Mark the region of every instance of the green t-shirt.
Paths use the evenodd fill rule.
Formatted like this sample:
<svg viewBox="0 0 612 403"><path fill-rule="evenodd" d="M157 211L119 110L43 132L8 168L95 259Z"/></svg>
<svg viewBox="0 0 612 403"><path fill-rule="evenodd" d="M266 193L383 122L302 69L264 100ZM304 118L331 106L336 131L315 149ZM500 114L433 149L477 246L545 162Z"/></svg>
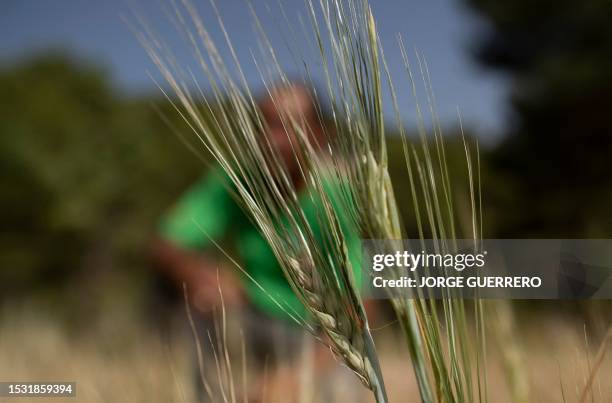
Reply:
<svg viewBox="0 0 612 403"><path fill-rule="evenodd" d="M261 311L280 318L289 319L289 315L269 297L272 296L291 312L303 317L305 310L288 283L268 243L244 213L228 190L228 178L219 170L212 170L183 195L172 209L163 217L160 228L161 235L166 239L183 248L198 250L214 247L212 240L216 242L229 241L237 254L243 268L254 280L241 275L246 292L252 303ZM324 183L338 216L343 233L347 240L351 262L356 274L359 272L361 257L359 236L354 227L350 224L345 210L340 207L333 196L340 185L337 179L328 179ZM322 208L320 199L310 197L309 192L305 191L299 195L299 203L318 241L322 242L319 214ZM356 275L356 279L360 281L360 276Z"/></svg>

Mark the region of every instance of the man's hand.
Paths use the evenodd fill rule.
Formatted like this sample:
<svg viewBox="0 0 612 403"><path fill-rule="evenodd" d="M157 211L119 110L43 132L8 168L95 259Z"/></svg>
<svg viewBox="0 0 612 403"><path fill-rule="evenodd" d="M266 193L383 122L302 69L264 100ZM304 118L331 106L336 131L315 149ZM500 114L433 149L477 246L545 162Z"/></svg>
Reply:
<svg viewBox="0 0 612 403"><path fill-rule="evenodd" d="M151 243L152 255L161 271L174 281L180 290L185 285L189 303L201 313L211 313L215 306L219 306L223 303L225 307L229 308L241 305L244 299L242 288L240 282L232 268L219 265L216 261L201 253L180 248L168 241L160 238L155 238Z"/></svg>
<svg viewBox="0 0 612 403"><path fill-rule="evenodd" d="M211 313L214 308L223 305L227 308L237 307L241 305L244 299L242 288L240 283L230 268L224 267L214 269L209 266L201 265L200 266L189 269L190 275L184 282L188 293L187 297L191 305L201 313Z"/></svg>

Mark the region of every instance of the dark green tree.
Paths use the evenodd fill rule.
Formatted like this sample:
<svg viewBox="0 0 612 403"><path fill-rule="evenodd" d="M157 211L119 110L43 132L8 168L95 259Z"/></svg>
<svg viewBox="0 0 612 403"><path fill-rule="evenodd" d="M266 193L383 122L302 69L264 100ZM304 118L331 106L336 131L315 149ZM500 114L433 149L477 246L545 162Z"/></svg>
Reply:
<svg viewBox="0 0 612 403"><path fill-rule="evenodd" d="M567 0L544 1L518 0L467 0L471 7L483 16L488 23L478 38L474 54L483 65L509 74L512 81L511 104L514 118L506 138L491 156L498 173L494 182L486 185L498 195L493 200L500 235L511 236L608 237L612 232L612 122L610 117L612 90L612 2L604 0L571 1Z"/></svg>
<svg viewBox="0 0 612 403"><path fill-rule="evenodd" d="M181 191L200 175L203 166L172 133L151 103L155 103L171 117L176 116L168 102L151 99L127 99L115 93L103 71L60 55L45 55L0 70L0 95L4 101L0 113L0 207L3 216L0 237L0 297L42 295L73 296L80 306L92 297L91 291L101 284L100 279L114 274L147 276L146 243L161 213Z"/></svg>

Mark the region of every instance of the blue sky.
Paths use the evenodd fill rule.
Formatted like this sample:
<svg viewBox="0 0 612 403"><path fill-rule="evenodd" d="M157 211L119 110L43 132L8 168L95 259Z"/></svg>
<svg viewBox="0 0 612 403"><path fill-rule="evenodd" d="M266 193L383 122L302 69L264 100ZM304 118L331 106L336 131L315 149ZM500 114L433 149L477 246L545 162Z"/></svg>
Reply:
<svg viewBox="0 0 612 403"><path fill-rule="evenodd" d="M408 89L396 37L400 32L409 50L417 49L427 60L432 79L440 119L445 126L456 125L458 106L465 123L479 131L482 137L492 138L503 128L506 121L508 81L505 77L481 69L471 60L470 51L485 25L458 0L372 0L371 3L392 75L398 82L402 115L408 125L414 125L414 100ZM155 72L155 68L120 16L130 14L130 0L108 0L104 1L84 0L3 0L0 15L0 63L7 64L37 52L52 49L61 50L101 65L109 74L116 88L128 93L137 93L156 90L146 71ZM250 58L250 50L256 49L256 38L245 0L216 0L249 79L257 85L259 75ZM277 2L281 1L295 28L301 29L295 16L303 11L303 0L253 0L257 12L262 18L272 42L280 49L281 63L290 71L296 71L290 51L284 51L287 34ZM163 10L167 0L136 0L136 8L142 10L156 30L176 51L181 63L190 64L191 57L183 40L173 30ZM198 4L205 22L210 25L213 37L222 40L207 0L193 0ZM306 49L308 44L298 36L298 47Z"/></svg>

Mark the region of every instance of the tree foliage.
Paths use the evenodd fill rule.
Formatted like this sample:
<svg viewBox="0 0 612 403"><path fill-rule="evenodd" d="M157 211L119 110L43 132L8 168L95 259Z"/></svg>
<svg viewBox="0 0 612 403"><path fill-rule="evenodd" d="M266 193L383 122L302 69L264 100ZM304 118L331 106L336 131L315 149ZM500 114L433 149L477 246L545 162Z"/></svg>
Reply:
<svg viewBox="0 0 612 403"><path fill-rule="evenodd" d="M612 204L612 163L612 142L609 107L612 94L612 3L604 0L569 1L487 0L467 0L490 24L476 47L476 57L484 65L510 74L512 78L512 105L514 116L507 138L491 157L501 176L497 178L507 189L499 189L496 200L500 221L499 230L506 235L521 236L527 235L569 237L578 236L605 237L612 229L612 216L609 209Z"/></svg>

